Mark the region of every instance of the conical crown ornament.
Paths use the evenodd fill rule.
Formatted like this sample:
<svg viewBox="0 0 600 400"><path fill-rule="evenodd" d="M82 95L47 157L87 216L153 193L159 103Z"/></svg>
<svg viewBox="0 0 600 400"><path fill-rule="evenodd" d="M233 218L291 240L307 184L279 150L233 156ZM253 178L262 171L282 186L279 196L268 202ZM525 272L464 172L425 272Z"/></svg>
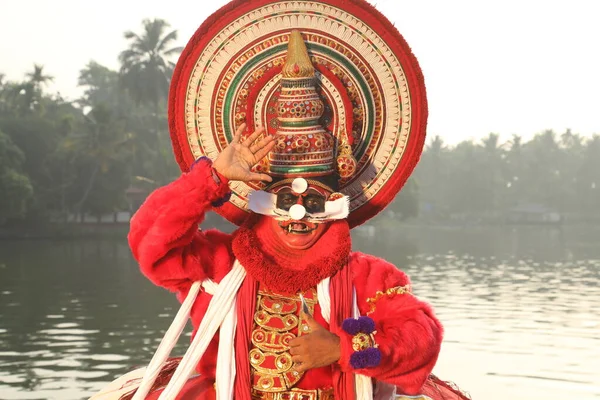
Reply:
<svg viewBox="0 0 600 400"><path fill-rule="evenodd" d="M287 58L281 74L281 92L277 104L277 112L279 124L276 134L276 144L269 156L270 172L271 176L288 178L301 177L314 177L330 175L335 172L334 156L335 146L335 138L324 129L320 122L324 109L324 104L316 90L315 70L311 62L307 49L300 32L295 30L291 32L288 45Z"/></svg>

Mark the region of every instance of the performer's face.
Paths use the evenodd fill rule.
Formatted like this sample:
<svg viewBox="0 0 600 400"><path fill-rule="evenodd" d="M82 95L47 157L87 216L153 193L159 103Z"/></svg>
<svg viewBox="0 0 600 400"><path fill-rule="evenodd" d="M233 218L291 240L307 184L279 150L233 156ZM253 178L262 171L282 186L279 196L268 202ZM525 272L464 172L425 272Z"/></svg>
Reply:
<svg viewBox="0 0 600 400"><path fill-rule="evenodd" d="M309 221L305 217L299 220L278 221L270 217L272 227L282 242L292 249L304 250L312 247L323 234L327 227L327 223L314 223ZM289 210L293 205L298 204L303 205L308 214L324 212L327 196L331 193L326 193L322 189L318 190L309 187L307 191L300 196L292 192L290 188L281 189L277 194L277 208L285 210Z"/></svg>

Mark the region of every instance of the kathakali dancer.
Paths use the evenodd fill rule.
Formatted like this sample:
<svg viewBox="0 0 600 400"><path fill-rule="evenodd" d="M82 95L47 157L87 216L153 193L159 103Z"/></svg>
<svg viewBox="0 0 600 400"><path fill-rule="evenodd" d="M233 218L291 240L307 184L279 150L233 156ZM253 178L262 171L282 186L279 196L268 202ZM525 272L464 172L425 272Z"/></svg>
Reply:
<svg viewBox="0 0 600 400"><path fill-rule="evenodd" d="M132 219L129 243L143 273L154 283L177 293L183 304L183 319L173 325L161 346L176 339L189 312L194 328L192 344L183 359L169 359L160 348L142 383L132 375L117 385L123 398L146 399L326 400L331 399L463 399L461 394L431 375L442 343L442 327L430 306L413 295L409 279L400 269L380 258L352 251L350 230L382 211L402 187L418 161L425 138L427 107L423 77L416 59L395 27L378 11L363 0L236 0L223 7L202 24L183 52L173 75L169 105L169 123L175 154L184 175L152 193ZM231 234L197 228L211 209L240 227Z"/></svg>

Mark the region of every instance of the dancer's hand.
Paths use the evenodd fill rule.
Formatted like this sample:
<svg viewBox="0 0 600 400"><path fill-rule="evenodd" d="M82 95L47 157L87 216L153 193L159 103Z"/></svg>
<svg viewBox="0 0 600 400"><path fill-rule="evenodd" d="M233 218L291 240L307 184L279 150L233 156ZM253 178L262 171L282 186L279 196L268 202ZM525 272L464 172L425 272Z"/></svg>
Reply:
<svg viewBox="0 0 600 400"><path fill-rule="evenodd" d="M267 135L262 139L257 141L258 137L265 132L264 128L260 127L251 135L246 139L242 141L242 135L245 130L247 125L244 123L238 128L232 141L218 156L213 163L213 168L229 180L247 181L273 181L269 175L262 173L254 173L250 169L269 153L275 143L275 138L271 135Z"/></svg>
<svg viewBox="0 0 600 400"><path fill-rule="evenodd" d="M305 317L311 330L309 334L303 335L290 341L290 353L295 364L294 369L299 372L303 372L315 368L326 366L334 363L339 360L341 355L340 342L340 338L323 327L311 316L305 314Z"/></svg>

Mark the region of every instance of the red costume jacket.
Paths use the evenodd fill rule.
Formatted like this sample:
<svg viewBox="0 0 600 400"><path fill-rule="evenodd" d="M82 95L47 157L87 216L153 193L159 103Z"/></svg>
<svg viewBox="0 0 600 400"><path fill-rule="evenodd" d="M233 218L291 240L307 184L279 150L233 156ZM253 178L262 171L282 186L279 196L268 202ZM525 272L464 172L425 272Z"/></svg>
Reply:
<svg viewBox="0 0 600 400"><path fill-rule="evenodd" d="M185 298L192 282L209 278L219 282L230 270L237 257L245 267L253 263L252 254L262 251L248 244L248 249L241 249L243 242L234 243L237 232L232 235L213 230L202 232L198 227L212 203L224 196L229 190L227 182L215 183L209 162L200 162L189 172L170 184L153 192L132 219L129 241L135 259L139 262L142 272L155 284L176 292L180 302ZM408 277L393 265L379 258L352 251L347 258L361 316L368 314L374 320L377 332L375 338L381 352L381 362L377 367L360 369L354 371L397 386L406 395L418 394L437 360L442 338L442 328L429 306L404 290L410 285ZM304 389L313 389L331 386L327 381L331 376L331 366L307 371L297 387ZM197 368L203 376L214 377L218 337L215 337ZM284 269L272 271L279 266L260 264L246 270L262 285L273 275L286 276ZM351 336L342 331L337 333L341 339L342 356L339 363L343 371L354 370L348 359L353 352ZM212 296L202 292L192 310L192 323L196 331ZM316 305L314 316L322 326L328 327ZM349 252L349 247L342 246L340 251ZM274 253L274 263L278 259Z"/></svg>

